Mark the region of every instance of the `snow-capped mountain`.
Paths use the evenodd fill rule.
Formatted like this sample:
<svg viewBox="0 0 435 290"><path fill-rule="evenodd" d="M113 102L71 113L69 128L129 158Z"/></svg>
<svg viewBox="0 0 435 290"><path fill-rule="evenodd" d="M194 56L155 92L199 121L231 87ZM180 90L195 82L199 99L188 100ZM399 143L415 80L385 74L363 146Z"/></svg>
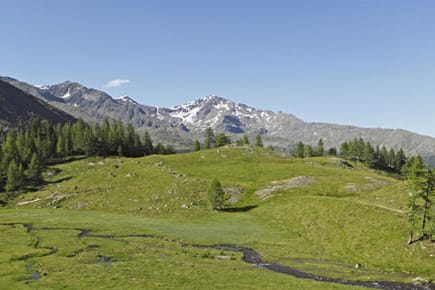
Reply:
<svg viewBox="0 0 435 290"><path fill-rule="evenodd" d="M168 114L173 118L178 119L187 127L197 132L203 132L206 128L210 127L220 131L237 134L267 134L272 136L279 135L280 131L288 128L289 124L296 125L301 125L303 121L290 114L285 114L268 111L258 110L243 104L233 102L229 100L216 96L206 96L195 101L187 103L183 105L177 106Z"/></svg>
<svg viewBox="0 0 435 290"><path fill-rule="evenodd" d="M122 102L125 102L130 103L136 105L140 105L137 102L128 96L126 95L122 96L120 96L115 99L118 100Z"/></svg>
<svg viewBox="0 0 435 290"><path fill-rule="evenodd" d="M287 149L300 141L314 146L321 137L326 147L339 147L342 142L361 137L373 145L383 145L397 149L401 147L409 154L420 154L430 163L435 164L435 138L419 135L408 131L397 129L379 129L321 123L312 123L306 122L288 113L260 110L213 95L200 98L191 102L171 108L166 108L142 105L127 96L122 96L115 99L104 92L94 89L87 88L78 83L68 81L60 84L41 87L37 87L11 78L2 77L3 80L30 94L46 101L52 105L76 117L92 123L99 122L105 118L115 120L119 119L126 123L130 123L141 132L147 130L157 142L176 145L179 149L189 150L195 139L202 140L205 130L209 127L213 128L216 133L223 132L231 136L235 140L246 134L252 138L259 133L262 137L265 145L271 145L276 148Z"/></svg>

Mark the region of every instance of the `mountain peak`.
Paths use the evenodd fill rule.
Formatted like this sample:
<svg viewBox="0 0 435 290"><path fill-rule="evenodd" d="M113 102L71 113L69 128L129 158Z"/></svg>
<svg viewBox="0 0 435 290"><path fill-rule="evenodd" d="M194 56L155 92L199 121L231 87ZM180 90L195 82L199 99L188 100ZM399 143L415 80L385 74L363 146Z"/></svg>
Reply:
<svg viewBox="0 0 435 290"><path fill-rule="evenodd" d="M138 105L138 103L134 100L128 96L126 95L122 95L124 96L120 96L115 99L122 101L123 102L125 102L133 104Z"/></svg>

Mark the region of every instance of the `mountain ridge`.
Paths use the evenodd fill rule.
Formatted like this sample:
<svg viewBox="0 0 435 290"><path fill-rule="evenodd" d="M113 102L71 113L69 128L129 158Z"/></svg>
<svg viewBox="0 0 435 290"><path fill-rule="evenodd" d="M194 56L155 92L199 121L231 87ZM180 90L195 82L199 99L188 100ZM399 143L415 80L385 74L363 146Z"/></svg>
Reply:
<svg viewBox="0 0 435 290"><path fill-rule="evenodd" d="M1 127L9 128L17 126L20 122L25 122L29 121L33 118L47 119L54 123L61 123L72 122L76 120L74 117L61 110L60 110L53 106L49 105L46 101L31 94L25 92L7 82L0 79L0 121Z"/></svg>
<svg viewBox="0 0 435 290"><path fill-rule="evenodd" d="M320 122L306 122L291 114L258 109L214 95L207 96L170 108L159 107L140 104L130 97L114 98L102 91L86 87L78 83L69 81L54 85L46 86L42 89L11 78L2 79L46 101L52 105L76 117L92 123L98 122L105 118L115 120L119 119L127 123L132 123L134 127L140 131L148 131L158 142L175 144L182 150L190 150L194 139L202 140L204 132L209 126L217 132L223 132L233 136L235 140L245 134L252 138L257 134L261 135L265 144L287 151L292 150L297 142L301 141L314 146L321 137L326 147L339 147L341 143L360 137L374 145L390 147L395 149L403 148L408 155L419 154L423 156L427 162L435 165L435 138L419 134L402 129L365 128L349 125L343 125Z"/></svg>

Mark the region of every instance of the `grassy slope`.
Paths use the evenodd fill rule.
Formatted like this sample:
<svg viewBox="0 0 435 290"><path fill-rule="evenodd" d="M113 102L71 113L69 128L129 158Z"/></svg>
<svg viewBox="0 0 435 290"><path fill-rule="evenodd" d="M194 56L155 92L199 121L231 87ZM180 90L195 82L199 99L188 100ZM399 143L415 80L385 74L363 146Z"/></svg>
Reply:
<svg viewBox="0 0 435 290"><path fill-rule="evenodd" d="M158 288L221 289L350 288L338 285L324 284L273 273L242 263L239 253L223 253L234 257L230 260L216 260L217 250L201 250L181 246L180 242L209 244L230 243L256 248L267 261L275 261L313 273L359 280L375 279L405 281L409 282L417 276L435 280L434 247L426 244L406 245L406 217L401 211L405 207L407 191L404 183L358 166L351 168L343 167L338 160L329 158L291 159L281 157L267 151L250 148L221 148L212 150L173 156L154 156L137 159L125 159L83 160L57 166L61 172L51 179L52 183L41 191L27 194L15 202L11 209L0 209L0 223L31 223L38 229L28 234L23 227L0 226L2 249L8 248L9 252L0 254L0 283L9 287L90 287L96 283L103 288L114 288L122 286L129 288ZM214 177L220 180L224 187L240 187L245 191L237 206L254 205L259 206L249 212L233 213L214 212L209 210L206 195L207 186ZM314 182L301 187L273 193L272 198L262 201L253 192L276 181L303 175L314 177ZM90 228L94 234L120 235L153 233L166 238L121 238L112 240L90 237L77 240L78 228ZM47 273L41 280L26 284L34 270ZM113 263L98 263L100 255L112 257ZM58 250L54 255L43 256L51 248ZM56 230L38 230L44 227L63 228ZM364 266L360 270L352 267L357 263ZM25 205L16 205L26 201L36 201ZM53 206L62 206L54 211Z"/></svg>

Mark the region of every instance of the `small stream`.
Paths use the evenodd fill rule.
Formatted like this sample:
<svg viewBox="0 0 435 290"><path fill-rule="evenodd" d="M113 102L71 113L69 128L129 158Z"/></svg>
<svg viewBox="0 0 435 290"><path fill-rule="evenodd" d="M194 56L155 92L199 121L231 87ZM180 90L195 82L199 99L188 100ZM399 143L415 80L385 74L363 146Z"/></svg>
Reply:
<svg viewBox="0 0 435 290"><path fill-rule="evenodd" d="M215 249L225 251L239 252L243 254L242 260L247 263L257 267L266 269L274 272L288 275L303 279L307 279L322 282L346 285L359 286L368 288L381 289L412 290L435 290L435 284L417 285L406 283L386 281L358 281L320 276L304 272L297 269L282 265L278 263L264 261L259 253L254 249L231 244L224 244L206 245L182 243L182 247L189 247L205 249ZM160 238L154 235L146 234L120 235L93 235L89 229L67 229L70 230L78 230L77 238L82 239L88 237L116 240L123 238L135 237L144 238ZM100 256L98 263L107 265L111 265L113 261L113 257ZM20 224L27 229L27 232L31 232L38 229L29 224ZM38 272L32 272L32 277L31 281L36 281L41 278L41 274ZM63 228L44 228L42 229L59 230L66 230ZM56 253L55 248L49 248L53 251L50 251L49 255ZM18 224L2 224L14 226Z"/></svg>

